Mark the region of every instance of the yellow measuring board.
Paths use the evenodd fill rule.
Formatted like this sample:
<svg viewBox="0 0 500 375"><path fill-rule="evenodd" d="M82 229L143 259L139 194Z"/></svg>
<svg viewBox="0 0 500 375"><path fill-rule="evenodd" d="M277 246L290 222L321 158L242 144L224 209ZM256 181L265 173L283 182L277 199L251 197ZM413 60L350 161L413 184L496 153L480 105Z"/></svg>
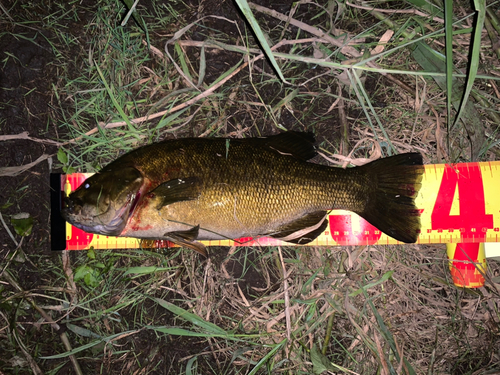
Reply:
<svg viewBox="0 0 500 375"><path fill-rule="evenodd" d="M467 243L500 242L500 196L498 187L500 182L500 162L493 162L426 165L421 189L415 202L420 211L422 227L417 242L421 244L440 243ZM368 245L375 244L396 244L400 243L381 232L356 214L347 211L333 210L328 216L329 224L325 231L316 240L304 246ZM86 233L66 223L66 250L80 250L92 247L96 249L123 249L140 247L140 240L122 237L112 237ZM294 245L270 238L244 238L235 240L201 241L207 246L259 246ZM79 186L90 174L78 174L62 175L60 188L68 194Z"/></svg>

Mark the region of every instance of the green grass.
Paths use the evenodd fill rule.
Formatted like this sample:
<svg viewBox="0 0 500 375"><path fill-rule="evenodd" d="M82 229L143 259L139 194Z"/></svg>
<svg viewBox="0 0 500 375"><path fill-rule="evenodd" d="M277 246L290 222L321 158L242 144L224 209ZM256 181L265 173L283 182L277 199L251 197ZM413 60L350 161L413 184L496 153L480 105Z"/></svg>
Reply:
<svg viewBox="0 0 500 375"><path fill-rule="evenodd" d="M321 152L336 164L413 150L423 152L426 162L492 160L498 153L497 131L500 100L493 87L499 88L499 64L487 35L481 33L482 22L470 23L475 10L462 7L413 1L403 4L406 10L420 10L423 14L393 13L392 3L369 3L379 10L356 8L345 3L294 3L294 15L272 13L247 1L236 1L251 26L211 17L194 22L194 8L181 2L138 4L137 14L121 26L128 8L118 1L100 2L82 19L79 2L71 2L50 14L25 2L26 20L16 20L21 26L51 29L50 43L60 79L53 83L52 122L57 125L61 146L58 167L92 173L120 155L139 146L171 137L241 137L267 135L284 129L315 132ZM2 368L11 373L37 373L37 366L48 374L57 374L60 367L82 373L273 374L347 373L352 374L387 374L482 373L484 369L498 370L498 284L490 284L476 291L457 290L451 283L443 246L373 247L331 248L263 248L211 249L212 257L204 261L187 249L96 250L54 255L24 253L21 247L0 263L3 276L0 291L0 344L3 348ZM27 262L33 265L40 282L35 290L20 290L17 272ZM388 28L395 32L382 53L372 56L369 52ZM466 115L468 102L481 118L480 128L456 120ZM478 0L478 12L495 26L495 19ZM463 83L458 99L453 96L449 82ZM435 115L441 116L443 138L437 139ZM37 307L48 313L61 332L46 322ZM80 29L75 33L65 25L75 21ZM473 102L476 95L488 99L480 106ZM440 142L446 154L438 153L435 142ZM498 266L492 262L488 273L498 272ZM2 23L13 23L4 11ZM432 19L430 11L447 23ZM471 132L492 136L470 137ZM418 60L414 48L423 48ZM3 65L16 56L4 56Z"/></svg>

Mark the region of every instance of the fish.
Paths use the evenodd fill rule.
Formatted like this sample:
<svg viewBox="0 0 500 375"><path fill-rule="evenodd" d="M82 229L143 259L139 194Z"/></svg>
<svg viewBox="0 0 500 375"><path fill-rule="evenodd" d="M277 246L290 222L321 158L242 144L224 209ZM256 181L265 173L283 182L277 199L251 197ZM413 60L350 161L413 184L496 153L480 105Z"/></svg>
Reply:
<svg viewBox="0 0 500 375"><path fill-rule="evenodd" d="M198 241L207 240L270 237L297 244L308 244L327 229L329 211L336 209L352 211L389 236L404 243L415 243L421 228L419 211L415 204L415 199L421 187L423 168L422 154L416 152L406 153L379 159L361 166L343 169L310 162L317 155L314 136L310 133L289 131L267 137L238 139L222 138L195 138L173 139L147 145L123 155L86 180L65 199L65 205L61 213L67 222L87 232L111 236L121 236L155 240L168 240L179 245L188 247L207 257L206 248Z"/></svg>

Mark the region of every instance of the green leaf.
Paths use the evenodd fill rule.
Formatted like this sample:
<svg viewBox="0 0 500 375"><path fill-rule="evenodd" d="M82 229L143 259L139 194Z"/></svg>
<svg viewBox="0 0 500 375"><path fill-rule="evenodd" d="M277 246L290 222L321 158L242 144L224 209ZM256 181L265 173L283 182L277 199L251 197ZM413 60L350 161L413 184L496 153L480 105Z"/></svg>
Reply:
<svg viewBox="0 0 500 375"><path fill-rule="evenodd" d="M33 225L33 218L28 214L30 213L20 213L13 215L11 218L11 223L13 226L16 233L21 236L28 236L31 234Z"/></svg>
<svg viewBox="0 0 500 375"><path fill-rule="evenodd" d="M103 73L96 62L94 61L95 67L110 98L115 108L118 112L127 125L129 131L133 133L133 135L137 137L137 130L128 117L125 113L122 107L117 100L114 93L114 87L108 83Z"/></svg>
<svg viewBox="0 0 500 375"><path fill-rule="evenodd" d="M218 77L210 86L210 88L212 87L231 74L238 68L239 68L244 61L243 59L239 61L233 66Z"/></svg>
<svg viewBox="0 0 500 375"><path fill-rule="evenodd" d="M72 174L76 172L76 169L74 167L68 166L63 166L63 172L66 174Z"/></svg>
<svg viewBox="0 0 500 375"><path fill-rule="evenodd" d="M215 335L211 333L210 334L206 333L202 333L184 329L175 327L148 327L148 328L158 332L177 336L196 337L210 338L211 337L226 337L226 335Z"/></svg>
<svg viewBox="0 0 500 375"><path fill-rule="evenodd" d="M394 272L393 270L386 272L380 279L374 282L365 285L361 288L349 294L349 297L353 297L362 293L367 290L385 282L386 281L391 277Z"/></svg>
<svg viewBox="0 0 500 375"><path fill-rule="evenodd" d="M320 271L320 269L318 269L312 276L308 278L308 279L304 284L301 291L303 293L301 294L306 294L310 291L310 287L314 282L315 281L317 276Z"/></svg>
<svg viewBox="0 0 500 375"><path fill-rule="evenodd" d="M83 277L89 272L92 272L92 268L86 265L83 265L76 268L74 275L74 280L77 281L84 278Z"/></svg>
<svg viewBox="0 0 500 375"><path fill-rule="evenodd" d="M48 356L38 357L41 359L56 359L65 358L73 354L79 353L80 352L102 343L102 340L99 340L86 344L67 352L50 356ZM113 335L117 337L123 333L119 333L121 334Z"/></svg>
<svg viewBox="0 0 500 375"><path fill-rule="evenodd" d="M93 248L90 248L87 252L87 257L90 259L95 259L96 257L96 256L95 252Z"/></svg>
<svg viewBox="0 0 500 375"><path fill-rule="evenodd" d="M177 41L174 45L175 50L178 55L183 73L184 73L191 83L193 79L190 73L187 61L186 60L185 55L183 51L178 42Z"/></svg>
<svg viewBox="0 0 500 375"><path fill-rule="evenodd" d="M199 373L195 370L197 370L197 365L196 360L197 362L197 356L195 356L189 360L186 365L186 375L191 375Z"/></svg>
<svg viewBox="0 0 500 375"><path fill-rule="evenodd" d="M315 304L311 304L308 310L308 312L305 319L305 322L310 322L314 317L316 313L317 305Z"/></svg>
<svg viewBox="0 0 500 375"><path fill-rule="evenodd" d="M286 338L281 341L281 342L274 346L274 348L259 361L255 366L249 373L249 375L255 375L262 366L269 361L269 359L273 357L287 342Z"/></svg>
<svg viewBox="0 0 500 375"><path fill-rule="evenodd" d="M321 374L326 371L335 371L335 367L331 366L330 362L327 357L322 354L317 348L314 344L310 352L311 356L311 361L313 364L313 373L318 375Z"/></svg>
<svg viewBox="0 0 500 375"><path fill-rule="evenodd" d="M169 267L145 266L142 266L144 267L132 267L125 271L123 275L124 276L131 274L135 274L139 275L155 273L155 272L170 271L173 269Z"/></svg>
<svg viewBox="0 0 500 375"><path fill-rule="evenodd" d="M380 329L379 331L383 336L389 344L393 354L397 362L401 364L401 358L393 335L385 324L383 319L378 312L373 303L371 299L369 299L365 292L365 297L367 297L367 301L372 310L377 322ZM408 375L416 375L416 372L411 365L407 359L404 356L402 359L405 365ZM390 369L391 373L395 373L389 360L388 362Z"/></svg>
<svg viewBox="0 0 500 375"><path fill-rule="evenodd" d="M63 164L67 164L68 162L68 157L65 151L61 148L60 147L57 153L57 158L59 162Z"/></svg>
<svg viewBox="0 0 500 375"><path fill-rule="evenodd" d="M462 110L460 117L463 125L466 129L471 141L473 145L472 158L477 157L483 143L484 131L480 115L471 101L466 101L465 106ZM436 72L441 73L446 71L446 59L444 55L432 49L426 44L422 42L417 42L412 52L412 55L418 64L427 72ZM452 83L452 91L450 96L453 107L458 111L464 104L460 102L464 96L464 88L463 84L459 78L453 76ZM446 90L446 77L434 75L432 77L442 90Z"/></svg>
<svg viewBox="0 0 500 375"><path fill-rule="evenodd" d="M74 333L83 337L88 337L96 339L102 339L102 336L91 331L85 328L74 325L70 323L66 323L66 327Z"/></svg>
<svg viewBox="0 0 500 375"><path fill-rule="evenodd" d="M453 82L453 44L452 46L453 38L452 30L453 28L452 24L453 22L453 0L444 0L445 20L445 39L446 73L447 113L447 131L449 132L452 126L452 108Z"/></svg>
<svg viewBox="0 0 500 375"><path fill-rule="evenodd" d="M150 47L149 34L147 26L144 20L140 14L134 9L133 13L132 11L132 16L139 27L144 31L146 38L147 43L149 49ZM128 22L128 18L130 17L130 9L132 8L134 1L132 0L123 0L129 11L126 16L122 23L122 27L123 26Z"/></svg>
<svg viewBox="0 0 500 375"><path fill-rule="evenodd" d="M314 374L321 374L326 371L330 373L339 373L339 371L346 374L353 372L348 369L336 364L329 361L327 357L320 352L314 345L311 351L311 361L313 364L313 370Z"/></svg>
<svg viewBox="0 0 500 375"><path fill-rule="evenodd" d="M13 203L11 202L7 202L7 203L1 206L0 205L0 210L4 210L13 205Z"/></svg>
<svg viewBox="0 0 500 375"><path fill-rule="evenodd" d="M153 300L163 307L187 321L201 328L210 333L217 335L229 335L226 331L214 324L206 321L200 317L190 312L171 303L159 298L153 298Z"/></svg>
<svg viewBox="0 0 500 375"><path fill-rule="evenodd" d="M82 280L86 283L85 284L91 287L97 287L99 284L98 276L99 278L99 272L91 267L87 265L83 265L79 267L78 267L75 272L74 279L76 281Z"/></svg>
<svg viewBox="0 0 500 375"><path fill-rule="evenodd" d="M485 0L474 0L475 7L477 12L477 16L474 34L473 38L472 49L470 53L470 64L466 82L465 89L459 109L453 125L454 127L461 117L463 112L467 111L466 107L471 90L478 71L480 57L481 37L485 16Z"/></svg>
<svg viewBox="0 0 500 375"><path fill-rule="evenodd" d="M424 0L409 0L409 2L418 7L428 12L433 16L436 16L441 18L443 17L443 13L441 9L436 5L432 2L428 2Z"/></svg>
<svg viewBox="0 0 500 375"><path fill-rule="evenodd" d="M75 354L91 348L104 342L109 342L121 336L127 336L134 333L139 332L136 330L132 330L130 331L120 332L116 334L94 341L71 350L64 353L54 355L50 356L40 357L37 358L44 359L58 359L65 358L73 354Z"/></svg>
<svg viewBox="0 0 500 375"><path fill-rule="evenodd" d="M155 128L155 130L163 128L171 122L175 120L186 111L189 107L186 108L180 111L176 112L172 114L167 117L162 117L158 124Z"/></svg>
<svg viewBox="0 0 500 375"><path fill-rule="evenodd" d="M275 59L268 42L264 34L254 16L247 1L248 0L236 0L236 2L242 12L249 23L263 49L265 54L273 66L278 75L282 82L287 82L283 75L280 68Z"/></svg>
<svg viewBox="0 0 500 375"><path fill-rule="evenodd" d="M203 45L200 52L200 62L199 75L198 80L197 87L201 87L202 84L206 73L206 65L205 48Z"/></svg>
<svg viewBox="0 0 500 375"><path fill-rule="evenodd" d="M84 279L85 284L89 286L94 288L98 286L99 284L99 282L96 277L95 270L94 272L85 274Z"/></svg>

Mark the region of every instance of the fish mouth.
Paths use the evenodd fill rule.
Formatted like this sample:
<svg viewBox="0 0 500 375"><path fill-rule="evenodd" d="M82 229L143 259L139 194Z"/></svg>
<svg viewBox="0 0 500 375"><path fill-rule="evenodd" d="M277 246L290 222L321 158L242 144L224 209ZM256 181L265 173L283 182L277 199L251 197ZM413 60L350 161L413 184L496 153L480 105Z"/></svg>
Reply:
<svg viewBox="0 0 500 375"><path fill-rule="evenodd" d="M123 230L130 217L132 216L141 196L140 190L135 194L130 194L125 202L119 209L114 212L109 212L113 210L111 204L107 211L97 215L85 215L83 211L84 203L72 200L71 196L64 199L65 207L61 210L61 214L65 220L73 226L86 232L91 233L113 236L119 236Z"/></svg>

